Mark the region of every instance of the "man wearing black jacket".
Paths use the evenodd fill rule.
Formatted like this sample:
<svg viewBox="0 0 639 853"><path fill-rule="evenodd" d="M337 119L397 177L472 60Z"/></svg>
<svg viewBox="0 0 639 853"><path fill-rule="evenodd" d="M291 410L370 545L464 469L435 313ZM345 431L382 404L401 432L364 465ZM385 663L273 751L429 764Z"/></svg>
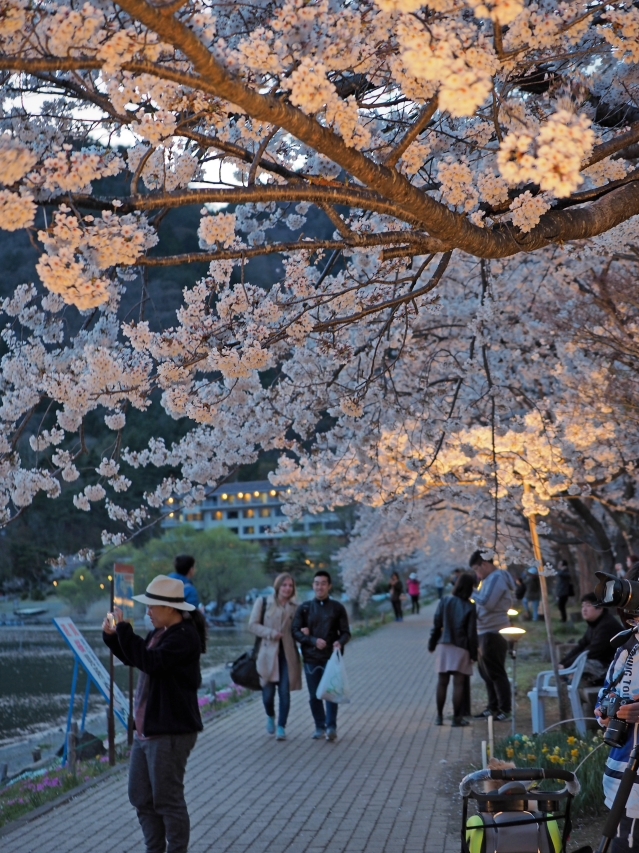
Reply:
<svg viewBox="0 0 639 853"><path fill-rule="evenodd" d="M581 597L582 607L582 615L588 626L585 633L576 645L560 662L560 667L569 668L583 651L588 651L588 656L584 672L591 684L595 685L602 684L608 668L614 656L616 649L610 642L617 633L622 630L622 626L609 610L597 606L597 596L593 593L587 593Z"/></svg>
<svg viewBox="0 0 639 853"><path fill-rule="evenodd" d="M296 613L292 626L293 637L301 646L305 674L309 695L309 703L315 723L314 740L325 737L327 741L335 741L337 736L336 725L338 704L329 701L325 703L317 698L316 693L326 666L334 650L343 651L344 646L351 638L347 614L343 605L329 597L332 586L330 574L324 570L320 570L315 573L313 583L314 599L300 605Z"/></svg>

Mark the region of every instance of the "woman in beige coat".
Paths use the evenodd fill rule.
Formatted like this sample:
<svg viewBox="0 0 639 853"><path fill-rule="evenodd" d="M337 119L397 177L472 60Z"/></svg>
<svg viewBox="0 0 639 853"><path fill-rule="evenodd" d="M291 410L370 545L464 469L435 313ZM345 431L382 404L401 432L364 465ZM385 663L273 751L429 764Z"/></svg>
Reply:
<svg viewBox="0 0 639 853"><path fill-rule="evenodd" d="M289 573L281 573L274 581L274 595L266 600L263 618L262 613L264 607L263 598L257 598L249 622L249 631L262 638L257 660L257 669L262 687L263 702L267 716L267 733L276 735L276 740L283 740L287 737L285 729L290 707L290 690L301 690L301 667L299 653L291 632L291 626L297 607L295 600L296 590L294 578ZM279 694L279 708L277 730L275 724L275 697L276 687Z"/></svg>

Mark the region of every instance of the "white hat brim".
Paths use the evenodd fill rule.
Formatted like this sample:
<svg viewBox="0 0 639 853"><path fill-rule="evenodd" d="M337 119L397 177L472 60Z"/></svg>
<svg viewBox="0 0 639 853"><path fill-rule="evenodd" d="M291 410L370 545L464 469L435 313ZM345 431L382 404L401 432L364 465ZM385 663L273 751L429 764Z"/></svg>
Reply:
<svg viewBox="0 0 639 853"><path fill-rule="evenodd" d="M165 606L184 611L192 611L197 608L184 600L180 601L174 601L160 596L152 597L148 596L147 593L133 596L134 600L146 605L155 606Z"/></svg>

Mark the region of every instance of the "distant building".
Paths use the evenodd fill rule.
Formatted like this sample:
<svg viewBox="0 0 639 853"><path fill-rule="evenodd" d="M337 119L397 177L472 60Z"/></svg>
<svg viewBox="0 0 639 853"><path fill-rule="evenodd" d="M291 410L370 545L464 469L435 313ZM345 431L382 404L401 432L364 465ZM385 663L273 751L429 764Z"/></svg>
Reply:
<svg viewBox="0 0 639 853"><path fill-rule="evenodd" d="M294 522L285 531L274 529L288 520L282 510L282 496L285 492L272 487L269 481L231 483L219 488L203 502L187 509L180 506L178 498L168 498L167 509L174 505L175 509L161 523L166 530L187 523L200 530L224 527L238 535L240 539L258 543L267 549L284 537L307 537L325 534L332 535L342 535L342 523L336 513L326 512L316 515L306 515Z"/></svg>

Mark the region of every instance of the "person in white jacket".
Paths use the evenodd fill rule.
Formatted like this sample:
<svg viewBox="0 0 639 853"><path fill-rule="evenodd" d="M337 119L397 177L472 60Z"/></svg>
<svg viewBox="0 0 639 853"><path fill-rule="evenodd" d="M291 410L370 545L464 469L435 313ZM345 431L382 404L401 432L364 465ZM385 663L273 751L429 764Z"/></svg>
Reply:
<svg viewBox="0 0 639 853"><path fill-rule="evenodd" d="M498 632L511 624L507 611L511 608L515 585L510 573L498 569L491 559L485 559L481 551L477 549L472 555L469 561L469 566L475 573L480 584L472 596L477 608L477 626L479 647L478 662L478 671L485 683L488 696L488 706L475 716L479 718L492 715L498 721L510 720L511 710L511 688L505 666L508 645L506 639Z"/></svg>

